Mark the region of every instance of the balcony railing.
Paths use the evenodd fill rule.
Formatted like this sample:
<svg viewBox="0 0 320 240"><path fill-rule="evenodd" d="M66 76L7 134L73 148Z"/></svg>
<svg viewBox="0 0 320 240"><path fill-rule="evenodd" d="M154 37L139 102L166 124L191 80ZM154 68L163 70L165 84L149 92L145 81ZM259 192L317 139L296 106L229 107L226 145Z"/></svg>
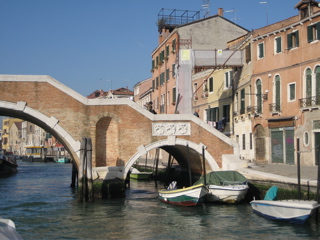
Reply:
<svg viewBox="0 0 320 240"><path fill-rule="evenodd" d="M312 97L299 99L299 102L300 108L317 107L320 107L320 96L314 96Z"/></svg>
<svg viewBox="0 0 320 240"><path fill-rule="evenodd" d="M273 103L269 104L269 111L272 113L277 113L281 112L281 105L276 103Z"/></svg>
<svg viewBox="0 0 320 240"><path fill-rule="evenodd" d="M248 106L247 108L247 112L254 115L257 114L261 114L262 112L262 108L257 106Z"/></svg>

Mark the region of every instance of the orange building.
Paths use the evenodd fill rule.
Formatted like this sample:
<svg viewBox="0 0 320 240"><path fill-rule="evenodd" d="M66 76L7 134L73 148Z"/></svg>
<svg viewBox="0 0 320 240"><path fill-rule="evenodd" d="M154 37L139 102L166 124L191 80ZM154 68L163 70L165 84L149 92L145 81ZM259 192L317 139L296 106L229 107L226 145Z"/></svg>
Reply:
<svg viewBox="0 0 320 240"><path fill-rule="evenodd" d="M255 158L258 163L296 164L299 158L302 164L312 166L318 163L319 158L320 130L320 57L320 13L319 2L312 0L301 0L295 7L299 10L299 15L253 31L252 40L252 59L253 63L251 83L253 92L251 101L255 107L256 111L252 121L255 143Z"/></svg>

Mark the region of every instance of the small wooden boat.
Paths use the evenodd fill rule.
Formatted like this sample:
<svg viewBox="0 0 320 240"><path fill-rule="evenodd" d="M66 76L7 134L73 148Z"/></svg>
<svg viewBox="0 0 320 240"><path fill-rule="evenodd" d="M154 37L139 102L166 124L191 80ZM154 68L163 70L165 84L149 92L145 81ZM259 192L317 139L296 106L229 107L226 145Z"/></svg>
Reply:
<svg viewBox="0 0 320 240"><path fill-rule="evenodd" d="M199 185L195 185L188 187L180 189L171 189L169 185L169 189L163 190L159 190L158 195L159 193L159 198L162 202L169 203L174 205L187 206L195 206L204 201L206 194L207 196L208 190L204 184L197 184Z"/></svg>
<svg viewBox="0 0 320 240"><path fill-rule="evenodd" d="M153 173L151 172L141 172L135 168L132 168L130 175L131 180L132 179L141 180L150 180L151 177Z"/></svg>
<svg viewBox="0 0 320 240"><path fill-rule="evenodd" d="M214 171L209 173L204 177L200 178L195 184L205 183L203 182L206 177L206 185L208 188L209 192L207 196L207 202L221 202L236 203L243 200L249 188L247 184L247 179L243 175L236 171Z"/></svg>
<svg viewBox="0 0 320 240"><path fill-rule="evenodd" d="M270 219L286 221L292 223L301 224L305 223L308 219L315 211L320 206L317 201L295 200L272 200L276 198L276 193L278 189L277 187L273 186L268 191L264 200L254 200L250 202L251 205L254 212L266 218Z"/></svg>

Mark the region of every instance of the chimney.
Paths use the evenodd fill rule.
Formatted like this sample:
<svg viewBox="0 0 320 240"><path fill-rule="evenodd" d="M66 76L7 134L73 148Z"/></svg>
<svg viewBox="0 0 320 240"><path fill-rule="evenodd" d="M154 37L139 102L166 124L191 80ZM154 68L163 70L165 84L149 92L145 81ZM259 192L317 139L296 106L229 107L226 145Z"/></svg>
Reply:
<svg viewBox="0 0 320 240"><path fill-rule="evenodd" d="M223 17L223 8L218 8L218 15Z"/></svg>

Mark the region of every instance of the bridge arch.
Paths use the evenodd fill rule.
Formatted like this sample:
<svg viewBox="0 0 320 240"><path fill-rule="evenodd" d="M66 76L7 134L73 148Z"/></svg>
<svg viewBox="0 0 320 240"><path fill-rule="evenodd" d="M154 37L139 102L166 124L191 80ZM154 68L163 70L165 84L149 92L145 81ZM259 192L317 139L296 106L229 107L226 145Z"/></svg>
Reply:
<svg viewBox="0 0 320 240"><path fill-rule="evenodd" d="M160 148L166 151L174 156L177 161L178 161L180 165L187 167L187 163L186 162L187 158L186 153L187 155L186 147L189 146L190 154L190 158L200 157L202 155L203 147L205 148L205 155L206 163L211 170L218 170L220 169L217 163L210 153L206 150L206 146L202 143L198 144L193 142L192 141L174 137L175 136L170 136L166 139L160 140L147 145L146 146L142 145L138 147L138 151L131 157L125 166L123 172L122 179L125 179L130 169L135 162L150 151L154 149ZM201 164L202 159L198 159L198 161L192 161L191 168L193 172L200 172L201 174L202 164Z"/></svg>
<svg viewBox="0 0 320 240"><path fill-rule="evenodd" d="M33 123L44 129L46 131L50 133L54 136L64 145L67 150L71 155L77 164L79 162L80 152L80 142L73 139L73 137L63 128L59 125L59 121L54 117L49 117L42 113L32 108L28 107L26 102L22 102L22 101L14 103L10 102L0 101L0 109L1 115L9 116L19 118Z"/></svg>

